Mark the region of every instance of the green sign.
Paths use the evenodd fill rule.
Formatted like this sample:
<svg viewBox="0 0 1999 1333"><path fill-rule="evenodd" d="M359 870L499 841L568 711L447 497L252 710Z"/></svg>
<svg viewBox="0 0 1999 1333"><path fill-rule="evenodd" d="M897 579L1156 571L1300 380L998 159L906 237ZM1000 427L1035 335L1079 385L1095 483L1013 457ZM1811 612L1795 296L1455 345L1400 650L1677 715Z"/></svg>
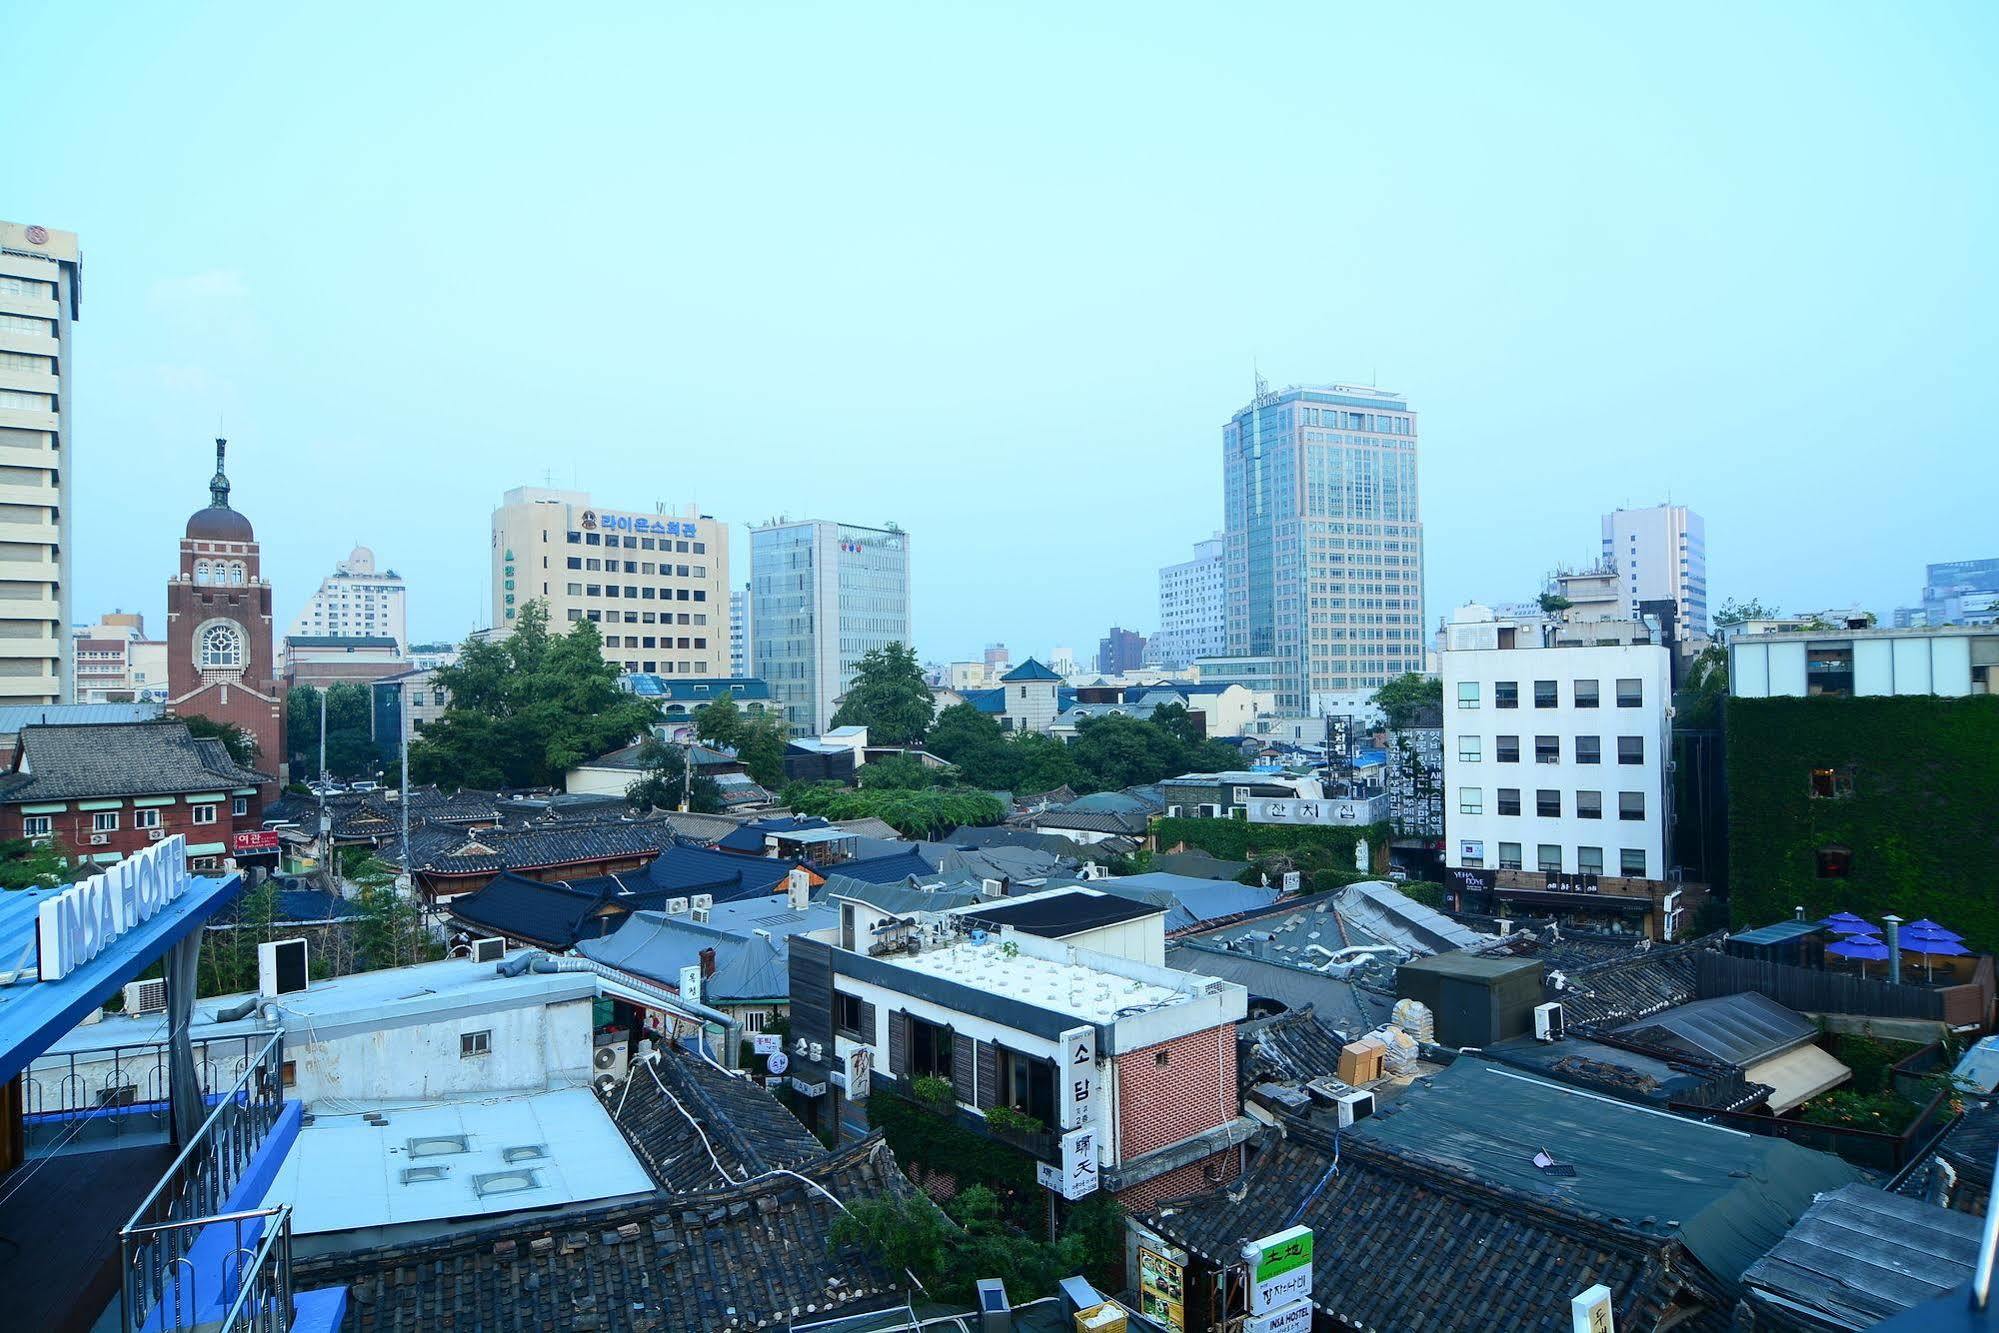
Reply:
<svg viewBox="0 0 1999 1333"><path fill-rule="evenodd" d="M1302 1267L1310 1267L1313 1254L1313 1233L1310 1227L1297 1226L1250 1243L1244 1255L1255 1263L1254 1281L1260 1283Z"/></svg>

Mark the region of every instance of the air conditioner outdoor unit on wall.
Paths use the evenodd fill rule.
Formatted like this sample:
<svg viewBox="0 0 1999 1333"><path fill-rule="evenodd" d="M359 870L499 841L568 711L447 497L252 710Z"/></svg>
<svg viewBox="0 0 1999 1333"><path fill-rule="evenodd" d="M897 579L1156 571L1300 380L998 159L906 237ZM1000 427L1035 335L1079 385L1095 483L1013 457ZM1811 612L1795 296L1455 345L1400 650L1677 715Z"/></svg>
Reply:
<svg viewBox="0 0 1999 1333"><path fill-rule="evenodd" d="M305 938L264 942L258 945L259 995L268 998L306 990L309 982L309 948Z"/></svg>
<svg viewBox="0 0 1999 1333"><path fill-rule="evenodd" d="M684 896L667 899L666 908L668 915L685 915L689 909L689 900Z"/></svg>
<svg viewBox="0 0 1999 1333"><path fill-rule="evenodd" d="M1375 1100L1372 1091L1356 1090L1339 1095L1335 1099L1338 1126L1342 1128L1349 1127L1358 1120L1373 1116L1375 1108Z"/></svg>
<svg viewBox="0 0 1999 1333"><path fill-rule="evenodd" d="M504 959L506 947L506 939L498 937L476 938L471 943L471 954L473 961L480 963L496 963Z"/></svg>
<svg viewBox="0 0 1999 1333"><path fill-rule="evenodd" d="M1004 896L1004 881L997 879L982 879L981 886L983 896L991 898L998 898Z"/></svg>
<svg viewBox="0 0 1999 1333"><path fill-rule="evenodd" d="M157 841L163 839L166 830L157 828L147 830L147 837L149 841Z"/></svg>
<svg viewBox="0 0 1999 1333"><path fill-rule="evenodd" d="M1537 1039L1546 1042L1552 1042L1564 1038L1565 1018L1563 1006L1560 1002L1545 1002L1534 1007L1534 1031Z"/></svg>
<svg viewBox="0 0 1999 1333"><path fill-rule="evenodd" d="M166 982L162 979L154 978L127 983L123 989L123 1006L126 1013L134 1015L163 1012L167 1005Z"/></svg>
<svg viewBox="0 0 1999 1333"><path fill-rule="evenodd" d="M713 907L714 899L712 894L703 893L692 895L691 900L691 909L696 912L705 912Z"/></svg>
<svg viewBox="0 0 1999 1333"><path fill-rule="evenodd" d="M708 907L696 905L691 912L691 920L697 924L705 924L709 921L710 911Z"/></svg>
<svg viewBox="0 0 1999 1333"><path fill-rule="evenodd" d="M89 839L89 845L94 846L106 846L111 842L108 834L97 833L99 834L92 834Z"/></svg>
<svg viewBox="0 0 1999 1333"><path fill-rule="evenodd" d="M620 1032L606 1035L609 1039L600 1039L594 1050L593 1067L596 1074L609 1076L622 1082L628 1070L629 1053L625 1035Z"/></svg>

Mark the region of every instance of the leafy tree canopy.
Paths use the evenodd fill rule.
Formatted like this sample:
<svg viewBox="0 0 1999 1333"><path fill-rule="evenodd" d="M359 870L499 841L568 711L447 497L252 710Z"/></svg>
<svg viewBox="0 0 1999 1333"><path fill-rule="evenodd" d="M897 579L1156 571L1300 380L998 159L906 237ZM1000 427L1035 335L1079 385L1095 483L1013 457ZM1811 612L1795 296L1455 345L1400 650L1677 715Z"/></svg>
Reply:
<svg viewBox="0 0 1999 1333"><path fill-rule="evenodd" d="M1781 613L1774 604L1766 605L1754 597L1747 601L1739 601L1732 597L1724 601L1714 617L1715 623L1721 626L1737 625L1750 621L1777 618Z"/></svg>
<svg viewBox="0 0 1999 1333"><path fill-rule="evenodd" d="M933 719L934 702L915 651L907 644L893 643L865 654L857 667L857 673L830 725L834 726L867 726L871 745L909 745L921 742Z"/></svg>
<svg viewBox="0 0 1999 1333"><path fill-rule="evenodd" d="M700 740L714 746L736 748L741 738L744 721L744 714L735 699L733 691L727 691L704 706L695 713L695 733Z"/></svg>
<svg viewBox="0 0 1999 1333"><path fill-rule="evenodd" d="M235 723L215 720L199 714L183 716L191 736L220 739L234 761L243 767L254 768L260 757L260 748L254 736Z"/></svg>
<svg viewBox="0 0 1999 1333"><path fill-rule="evenodd" d="M655 704L617 688L617 668L602 657L602 640L594 623L578 620L565 635L550 633L543 604L531 601L522 609L512 633L496 641L467 640L456 664L438 668L432 679L450 694L446 711L410 748L414 781L484 789L559 785L567 772L587 760L623 746L647 732L657 716Z"/></svg>
<svg viewBox="0 0 1999 1333"><path fill-rule="evenodd" d="M697 813L716 813L722 809L720 790L713 778L695 774L690 787L687 782L687 769L683 747L650 738L642 744L640 755L644 774L627 789L627 801L636 809L679 809L684 793L688 800L688 809Z"/></svg>
<svg viewBox="0 0 1999 1333"><path fill-rule="evenodd" d="M1411 672L1392 678L1377 690L1372 700L1382 711L1390 728L1399 728L1412 725L1426 708L1442 707L1442 683L1440 678Z"/></svg>
<svg viewBox="0 0 1999 1333"><path fill-rule="evenodd" d="M986 793L966 788L862 790L829 783L795 784L785 792L785 803L795 812L836 821L866 818L880 818L908 838L933 838L961 825L991 825L999 823L1007 812L998 799Z"/></svg>
<svg viewBox="0 0 1999 1333"><path fill-rule="evenodd" d="M786 738L786 728L780 714L768 711L763 714L747 716L743 719L736 742L737 757L754 782L772 792L780 791L785 784L784 761Z"/></svg>
<svg viewBox="0 0 1999 1333"><path fill-rule="evenodd" d="M857 785L865 789L921 789L949 784L948 770L935 769L912 756L904 754L873 761L860 767L856 775Z"/></svg>

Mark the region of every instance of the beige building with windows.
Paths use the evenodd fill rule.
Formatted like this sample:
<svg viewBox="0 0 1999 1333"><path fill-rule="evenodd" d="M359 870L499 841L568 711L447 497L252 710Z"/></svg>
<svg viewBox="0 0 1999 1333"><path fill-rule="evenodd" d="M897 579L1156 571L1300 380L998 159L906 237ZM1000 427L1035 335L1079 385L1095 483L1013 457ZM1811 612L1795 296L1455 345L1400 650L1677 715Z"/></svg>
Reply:
<svg viewBox="0 0 1999 1333"><path fill-rule="evenodd" d="M70 644L70 556L71 326L80 311L80 255L76 234L0 221L0 703L58 703L73 697L73 668Z"/></svg>
<svg viewBox="0 0 1999 1333"><path fill-rule="evenodd" d="M73 702L86 703L163 701L167 696L167 646L164 641L147 639L141 614L115 612L103 615L94 625L76 627L72 633L74 679Z"/></svg>
<svg viewBox="0 0 1999 1333"><path fill-rule="evenodd" d="M599 508L586 493L522 486L508 491L493 516L492 575L494 629L506 633L529 601L544 601L555 632L581 619L597 623L604 640L604 656L623 671L694 677L725 676L730 663L730 611L727 525L687 505L677 511L661 505L651 512Z"/></svg>

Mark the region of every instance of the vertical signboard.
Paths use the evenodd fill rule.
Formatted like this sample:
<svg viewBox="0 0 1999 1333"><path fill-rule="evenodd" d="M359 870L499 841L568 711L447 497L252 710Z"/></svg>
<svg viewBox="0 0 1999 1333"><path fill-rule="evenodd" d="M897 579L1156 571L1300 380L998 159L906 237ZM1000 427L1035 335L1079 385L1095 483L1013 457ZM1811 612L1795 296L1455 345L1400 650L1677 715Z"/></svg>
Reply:
<svg viewBox="0 0 1999 1333"><path fill-rule="evenodd" d="M845 1091L849 1101L866 1101L870 1094L873 1053L871 1046L857 1046L849 1048L844 1061Z"/></svg>
<svg viewBox="0 0 1999 1333"><path fill-rule="evenodd" d="M1573 1333L1614 1333L1611 1290L1606 1286L1598 1283L1573 1297L1571 1304Z"/></svg>
<svg viewBox="0 0 1999 1333"><path fill-rule="evenodd" d="M702 970L699 963L681 967L679 977L679 993L682 998L695 1003L702 1002Z"/></svg>
<svg viewBox="0 0 1999 1333"><path fill-rule="evenodd" d="M1250 1314L1257 1316L1290 1314L1289 1307L1300 1304L1308 1306L1312 1290L1313 1231L1308 1227L1296 1226L1251 1242L1243 1247L1242 1254L1250 1269Z"/></svg>
<svg viewBox="0 0 1999 1333"><path fill-rule="evenodd" d="M1059 1129L1068 1130L1092 1124L1097 1088L1096 1049L1096 1029L1090 1025L1065 1030L1061 1035L1062 1084L1058 1115Z"/></svg>
<svg viewBox="0 0 1999 1333"><path fill-rule="evenodd" d="M1064 1134L1061 1140L1061 1181L1060 1192L1065 1199L1073 1201L1094 1192L1099 1186L1099 1175L1093 1128L1079 1128Z"/></svg>
<svg viewBox="0 0 1999 1333"><path fill-rule="evenodd" d="M1184 1265L1141 1244L1138 1253L1140 1305L1140 1313L1171 1333L1185 1333L1184 1295L1185 1273Z"/></svg>

